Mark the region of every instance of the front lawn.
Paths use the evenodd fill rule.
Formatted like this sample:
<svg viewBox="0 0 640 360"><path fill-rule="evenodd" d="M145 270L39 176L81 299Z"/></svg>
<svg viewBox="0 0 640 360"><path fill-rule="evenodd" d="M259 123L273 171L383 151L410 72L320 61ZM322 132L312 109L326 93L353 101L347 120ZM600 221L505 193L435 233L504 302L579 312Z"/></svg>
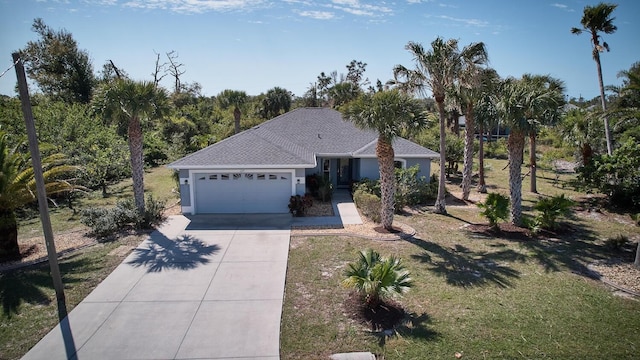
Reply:
<svg viewBox="0 0 640 360"><path fill-rule="evenodd" d="M295 237L291 242L281 334L282 359L326 359L328 355L339 352L370 351L387 359L456 359L456 353L464 359L520 358L579 359L634 359L640 352L640 300L618 297L600 282L589 277L586 266L592 262L622 255L604 246L604 239L622 234L634 241L640 240L640 229L627 219L629 215L600 212L579 211L563 223L564 230L546 238L514 239L507 236L488 237L470 232L464 225L485 223L475 206L448 206L449 216L437 215L426 212L395 217L397 221L407 224L418 231L414 239L403 241L375 241L349 237ZM346 264L356 260L359 250L373 248L384 256L392 254L402 258L416 284L400 301L410 316L393 334L375 332L351 317L352 308L347 303L350 291L340 285ZM538 189L545 195L564 193L574 198L582 195L561 186L554 176L539 179ZM503 168L506 162L495 161L487 182L491 191L505 192ZM538 195L525 192L525 211L532 215L530 207Z"/></svg>

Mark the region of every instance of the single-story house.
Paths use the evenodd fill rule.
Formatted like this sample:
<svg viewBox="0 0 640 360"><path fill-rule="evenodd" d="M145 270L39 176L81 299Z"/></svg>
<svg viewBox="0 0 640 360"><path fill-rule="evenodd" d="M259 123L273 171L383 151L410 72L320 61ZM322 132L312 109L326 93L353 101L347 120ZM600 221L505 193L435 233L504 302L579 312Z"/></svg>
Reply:
<svg viewBox="0 0 640 360"><path fill-rule="evenodd" d="M376 154L377 132L357 129L351 122L345 120L340 112L327 108L298 108L170 163L168 167L178 171L182 212L186 214L219 213L288 213L289 198L293 195L305 195L305 180L308 175L318 174L328 176L334 189L347 188L355 181L364 178L379 179L379 174ZM439 154L403 138L397 138L393 145L398 166L407 167L419 165L421 175L429 177L431 159L438 158Z"/></svg>

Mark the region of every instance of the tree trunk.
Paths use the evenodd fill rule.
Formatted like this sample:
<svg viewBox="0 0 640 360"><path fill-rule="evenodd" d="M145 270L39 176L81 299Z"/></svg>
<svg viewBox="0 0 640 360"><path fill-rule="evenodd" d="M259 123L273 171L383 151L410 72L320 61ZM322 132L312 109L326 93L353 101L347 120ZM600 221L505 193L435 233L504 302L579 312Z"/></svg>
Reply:
<svg viewBox="0 0 640 360"><path fill-rule="evenodd" d="M530 144L530 191L533 193L538 193L537 188L537 174L536 169L537 171L536 152L536 134L532 132L529 136Z"/></svg>
<svg viewBox="0 0 640 360"><path fill-rule="evenodd" d="M637 248L636 253L634 264L635 267L640 269L640 242L639 240Z"/></svg>
<svg viewBox="0 0 640 360"><path fill-rule="evenodd" d="M608 118L606 114L606 102L605 97L603 80L601 64L600 59L599 52L596 48L594 51L594 57L597 67L598 78L600 91L602 109L604 113L603 120L604 118L604 127L606 140L607 150L608 155L611 156L612 154L612 142L610 134L610 130Z"/></svg>
<svg viewBox="0 0 640 360"><path fill-rule="evenodd" d="M440 122L440 174L437 198L434 207L434 212L438 214L446 214L446 202L445 198L446 192L445 184L446 178L446 156L445 151L446 145L445 138L446 134L445 129L445 120L444 98L442 98L441 101L437 101L438 108L439 112Z"/></svg>
<svg viewBox="0 0 640 360"><path fill-rule="evenodd" d="M2 210L0 213L0 257L5 258L19 258L20 255L17 237L18 228L14 210Z"/></svg>
<svg viewBox="0 0 640 360"><path fill-rule="evenodd" d="M143 135L140 122L138 116L134 116L129 120L128 133L128 142L130 154L130 159L132 175L135 205L141 215L145 212L144 190L144 171L143 148Z"/></svg>
<svg viewBox="0 0 640 360"><path fill-rule="evenodd" d="M392 230L393 219L395 208L395 178L394 155L394 150L391 141L379 137L377 142L376 153L378 161L380 175L381 197L381 225L388 230Z"/></svg>
<svg viewBox="0 0 640 360"><path fill-rule="evenodd" d="M507 146L509 161L509 182L511 206L511 221L513 225L520 226L522 219L522 210L521 206L522 200L522 184L521 169L523 161L524 139L524 134L519 130L512 129L512 130L508 137Z"/></svg>
<svg viewBox="0 0 640 360"><path fill-rule="evenodd" d="M481 121L479 124L479 131L480 135L479 142L479 174L478 185L477 190L481 193L485 193L487 192L486 188L484 172L484 133L483 124Z"/></svg>
<svg viewBox="0 0 640 360"><path fill-rule="evenodd" d="M475 131L475 127L473 115L473 106L468 103L465 118L465 136L464 159L463 165L462 188L462 196L463 200L469 200L471 185L473 166L474 135Z"/></svg>
<svg viewBox="0 0 640 360"><path fill-rule="evenodd" d="M582 161L583 165L586 165L590 163L593 156L593 151L591 146L587 143L586 143L581 146Z"/></svg>
<svg viewBox="0 0 640 360"><path fill-rule="evenodd" d="M238 134L240 131L240 123L241 113L240 109L236 106L234 110L234 126L235 134Z"/></svg>

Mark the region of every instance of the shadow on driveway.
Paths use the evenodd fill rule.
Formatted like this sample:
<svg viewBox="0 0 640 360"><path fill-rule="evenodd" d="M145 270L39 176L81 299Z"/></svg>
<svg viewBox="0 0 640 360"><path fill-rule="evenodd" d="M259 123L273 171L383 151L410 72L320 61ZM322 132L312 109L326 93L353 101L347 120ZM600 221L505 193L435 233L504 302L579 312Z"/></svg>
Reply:
<svg viewBox="0 0 640 360"><path fill-rule="evenodd" d="M186 228L187 231L192 230L288 230L291 228L292 216L288 214L213 214L183 215L191 221Z"/></svg>
<svg viewBox="0 0 640 360"><path fill-rule="evenodd" d="M220 249L219 245L211 244L207 244L196 238L190 235L182 235L173 240L161 235L154 235L140 247L134 249L132 253L133 257L126 263L137 268L143 266L147 268L147 272L158 272L168 269L188 270L210 262L209 256L217 253Z"/></svg>

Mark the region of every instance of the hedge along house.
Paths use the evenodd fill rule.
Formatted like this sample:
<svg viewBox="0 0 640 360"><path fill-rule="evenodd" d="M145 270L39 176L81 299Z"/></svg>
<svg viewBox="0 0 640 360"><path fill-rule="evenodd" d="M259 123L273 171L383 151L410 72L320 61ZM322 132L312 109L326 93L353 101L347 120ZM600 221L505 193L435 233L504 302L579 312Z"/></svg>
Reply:
<svg viewBox="0 0 640 360"><path fill-rule="evenodd" d="M376 153L377 133L356 128L352 123L344 120L340 112L327 108L298 108L237 134L171 163L168 167L179 171L180 192L182 213L189 214L220 213L288 213L289 198L293 195L304 195L306 191L305 176L317 174L327 176L332 183L334 189L349 188L352 183L363 178L378 179L379 175ZM439 154L403 138L397 138L393 145L398 166L407 167L419 165L420 171L419 176L430 176L431 159L438 158Z"/></svg>

